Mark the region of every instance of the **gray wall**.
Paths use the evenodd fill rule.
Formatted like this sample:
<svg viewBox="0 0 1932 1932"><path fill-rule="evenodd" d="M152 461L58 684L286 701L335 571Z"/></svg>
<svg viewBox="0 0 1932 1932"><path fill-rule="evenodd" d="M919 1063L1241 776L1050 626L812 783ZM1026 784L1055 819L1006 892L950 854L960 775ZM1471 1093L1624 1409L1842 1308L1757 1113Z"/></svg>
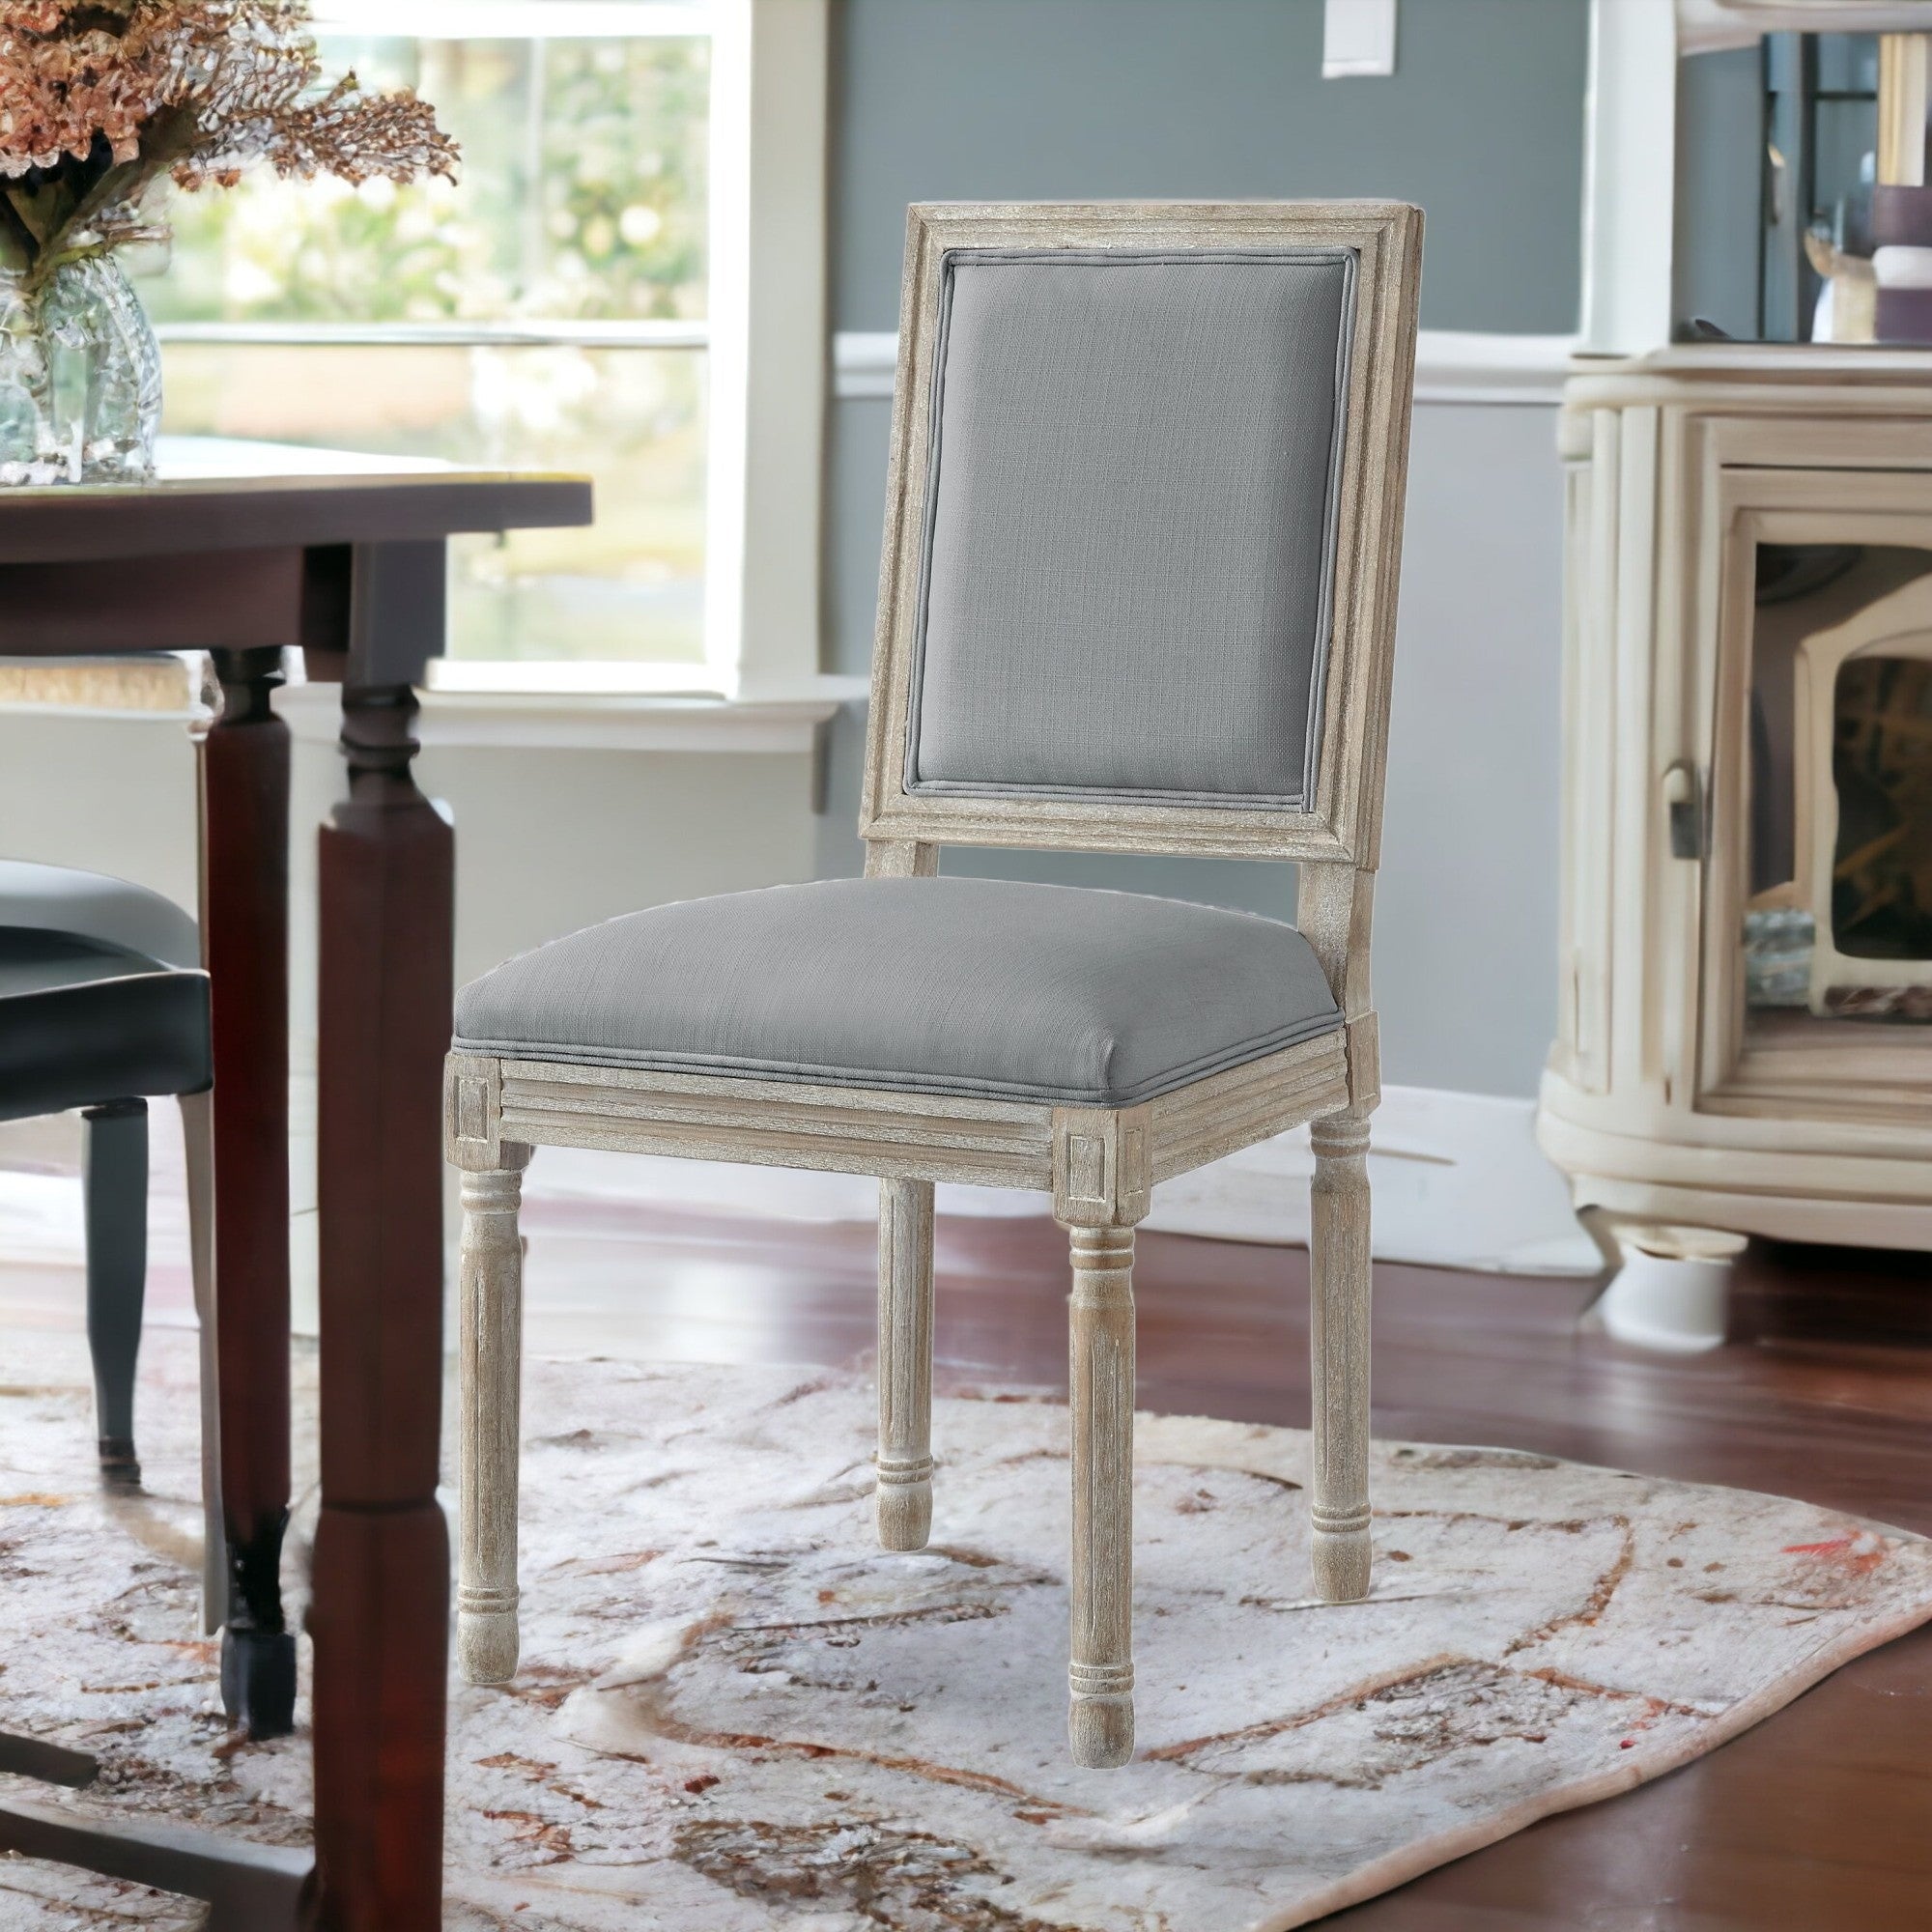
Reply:
<svg viewBox="0 0 1932 1932"><path fill-rule="evenodd" d="M1404 0L1394 79L1321 81L1321 0L842 0L835 62L834 318L841 330L894 327L905 205L916 198L1386 194L1422 201L1429 214L1422 319L1426 327L1560 333L1576 326L1587 0ZM1405 1084L1529 1094L1553 1033L1561 488L1549 408L1433 405L1417 411L1376 953L1387 1079ZM864 672L870 659L890 405L846 399L830 412L826 583L827 669ZM1248 863L948 850L944 869L1151 891L1290 917L1293 870ZM832 727L818 865L828 876L860 868L856 822L863 709L853 706Z"/></svg>
<svg viewBox="0 0 1932 1932"><path fill-rule="evenodd" d="M837 328L877 331L895 327L905 205L921 199L1385 196L1422 203L1428 220L1424 327L1563 333L1577 325L1588 0L1401 0L1397 73L1385 79L1321 79L1322 0L841 0L835 58L833 309Z"/></svg>
<svg viewBox="0 0 1932 1932"><path fill-rule="evenodd" d="M1711 323L1732 335L1750 341L1760 336L1761 201L1765 148L1765 80L1762 49L1756 45L1686 56L1677 67L1677 161L1672 266L1674 324L1681 328L1697 319Z"/></svg>

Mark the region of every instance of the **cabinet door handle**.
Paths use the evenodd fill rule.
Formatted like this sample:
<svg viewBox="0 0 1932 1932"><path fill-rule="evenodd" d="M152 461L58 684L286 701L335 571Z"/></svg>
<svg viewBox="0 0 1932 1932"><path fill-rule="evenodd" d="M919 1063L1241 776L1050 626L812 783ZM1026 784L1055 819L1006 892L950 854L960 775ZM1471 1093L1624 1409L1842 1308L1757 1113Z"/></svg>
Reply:
<svg viewBox="0 0 1932 1932"><path fill-rule="evenodd" d="M1696 861L1705 857L1708 844L1703 784L1697 767L1689 760L1678 760L1667 768L1662 778L1662 793L1666 810L1671 854L1675 859Z"/></svg>

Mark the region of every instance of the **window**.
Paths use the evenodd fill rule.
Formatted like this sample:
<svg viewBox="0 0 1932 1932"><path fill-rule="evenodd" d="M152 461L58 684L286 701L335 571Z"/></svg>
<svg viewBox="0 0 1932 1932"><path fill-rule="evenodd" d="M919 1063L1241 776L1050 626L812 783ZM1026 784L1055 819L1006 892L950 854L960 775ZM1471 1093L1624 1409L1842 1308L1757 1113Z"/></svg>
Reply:
<svg viewBox="0 0 1932 1932"><path fill-rule="evenodd" d="M437 682L469 689L736 691L754 651L746 634L747 344L753 231L751 74L757 22L795 38L801 21L819 26L817 126L822 144L822 5L762 0L317 0L318 32L328 71L350 67L370 86L415 86L463 147L462 180L401 186L251 178L233 193L177 197L171 261L143 287L165 348L168 430L444 458L463 465L589 472L597 485L594 527L460 539L453 547L449 651ZM806 615L790 611L789 671L815 670L814 582ZM815 526L815 479L806 479L807 509Z"/></svg>

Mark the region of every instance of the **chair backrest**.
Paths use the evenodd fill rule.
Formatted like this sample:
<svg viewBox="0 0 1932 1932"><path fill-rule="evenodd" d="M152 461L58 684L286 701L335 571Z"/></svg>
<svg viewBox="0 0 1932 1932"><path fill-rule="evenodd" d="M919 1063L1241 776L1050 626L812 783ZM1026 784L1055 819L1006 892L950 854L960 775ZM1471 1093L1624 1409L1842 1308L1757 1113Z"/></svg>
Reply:
<svg viewBox="0 0 1932 1932"><path fill-rule="evenodd" d="M1376 862L1412 373L1422 214L1404 204L919 205L910 210L862 836L869 839Z"/></svg>

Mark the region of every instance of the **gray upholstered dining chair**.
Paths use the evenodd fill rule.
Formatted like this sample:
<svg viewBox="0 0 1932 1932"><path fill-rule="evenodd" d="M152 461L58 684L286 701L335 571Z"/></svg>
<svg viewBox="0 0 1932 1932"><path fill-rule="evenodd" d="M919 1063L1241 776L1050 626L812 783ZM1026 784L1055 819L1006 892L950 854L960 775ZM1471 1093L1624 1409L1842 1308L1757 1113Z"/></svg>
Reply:
<svg viewBox="0 0 1932 1932"><path fill-rule="evenodd" d="M85 1124L83 1180L88 1333L96 1391L98 1452L103 1479L114 1485L139 1484L132 1411L147 1275L148 1095L177 1095L187 1155L191 1262L201 1335L206 1616L218 1626L225 1587L214 1435L216 1424L211 1208L212 1194L210 996L195 920L164 896L114 877L46 865L0 860L0 1122L81 1109Z"/></svg>
<svg viewBox="0 0 1932 1932"><path fill-rule="evenodd" d="M504 1681L516 1668L521 1174L536 1145L596 1147L881 1176L877 1524L888 1548L922 1548L931 1520L932 1197L939 1179L1045 1189L1071 1243L1071 1750L1081 1765L1115 1766L1131 1756L1132 1234L1158 1181L1300 1122L1313 1122L1313 1585L1337 1602L1369 1590L1367 1121L1378 1092L1368 966L1411 380L1421 214L1406 205L922 206L911 210L864 808L867 875L656 907L537 948L463 989L447 1080L447 1150L463 1173L460 1658L470 1682ZM1298 924L1135 895L937 875L941 843L1298 860Z"/></svg>

